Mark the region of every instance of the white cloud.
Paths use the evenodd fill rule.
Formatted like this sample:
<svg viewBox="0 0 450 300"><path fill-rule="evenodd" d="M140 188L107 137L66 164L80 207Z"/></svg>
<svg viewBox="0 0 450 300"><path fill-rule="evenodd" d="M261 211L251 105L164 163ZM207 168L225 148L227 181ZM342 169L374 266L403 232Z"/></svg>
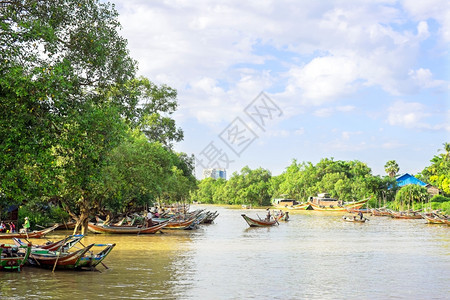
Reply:
<svg viewBox="0 0 450 300"><path fill-rule="evenodd" d="M414 70L410 70L408 74L417 85L421 88L427 88L444 87L444 89L446 84L447 86L447 91L449 88L449 84L442 80L435 80L431 77L434 77L429 69L418 68L420 69Z"/></svg>
<svg viewBox="0 0 450 300"><path fill-rule="evenodd" d="M427 124L424 120L432 114L427 112L426 108L423 104L415 102L410 102L398 101L388 108L388 116L387 120L389 124L395 126L399 126L409 128L416 128L431 129L431 126Z"/></svg>
<svg viewBox="0 0 450 300"><path fill-rule="evenodd" d="M426 20L431 18L435 20L440 23L441 27L439 31L442 41L446 43L450 42L450 2L446 0L431 0L425 1L407 0L403 0L402 6L406 9L413 18L413 19L421 21Z"/></svg>
<svg viewBox="0 0 450 300"><path fill-rule="evenodd" d="M268 1L246 2L236 0L223 3L207 1L192 2L186 1L172 1L160 2L136 0L113 0L119 10L124 37L128 39L132 57L138 60L141 73L157 83L165 83L177 89L180 106L180 116L187 118L193 117L202 123L213 124L234 118L260 91L274 89L274 97L286 108L286 116L296 115L305 106L316 106L351 96L356 92L366 88L379 88L391 95L403 95L412 91L418 86L424 89L440 87L448 88L448 82L432 78L433 68L422 66L418 56L423 42L434 34L427 20L432 19L437 20L441 36L450 42L448 1L432 0L432 4L422 1L406 0L401 3L375 0L362 2L356 5L350 1ZM334 109L320 109L315 112L316 116L326 117L336 111L351 112L356 106L343 105ZM402 10L405 6L409 15Z"/></svg>

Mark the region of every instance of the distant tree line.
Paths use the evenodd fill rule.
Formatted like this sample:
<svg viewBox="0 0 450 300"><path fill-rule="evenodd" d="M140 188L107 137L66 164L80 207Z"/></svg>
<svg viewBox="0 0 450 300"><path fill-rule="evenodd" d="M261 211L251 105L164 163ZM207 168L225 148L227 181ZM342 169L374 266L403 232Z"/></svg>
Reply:
<svg viewBox="0 0 450 300"><path fill-rule="evenodd" d="M450 160L448 143L444 144L447 153L435 156L431 161L432 164L416 176L420 179L439 188L443 195L430 198L426 188L416 185L409 185L399 188L396 181L396 176L400 169L397 163L393 160L387 162L385 166L387 176L373 176L371 170L365 163L356 160L352 161L343 161L330 158L324 158L314 165L310 162L298 162L294 159L280 176L272 176L270 171L260 168L255 170L245 167L239 172L234 172L229 180L207 178L200 181L197 189L191 193L192 200L204 203L249 205L258 206L270 206L273 198L288 198L304 202L310 196L325 192L336 198L346 201L353 201L371 197L370 206L375 207L387 206L396 209L400 209L429 207L433 209L439 209L450 210L450 184Z"/></svg>

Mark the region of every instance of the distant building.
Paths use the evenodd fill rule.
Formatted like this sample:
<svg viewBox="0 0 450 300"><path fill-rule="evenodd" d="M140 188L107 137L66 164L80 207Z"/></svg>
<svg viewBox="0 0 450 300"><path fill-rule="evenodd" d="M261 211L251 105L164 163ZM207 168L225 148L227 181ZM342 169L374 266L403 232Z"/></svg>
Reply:
<svg viewBox="0 0 450 300"><path fill-rule="evenodd" d="M397 183L398 186L401 187L411 184L419 185L425 187L428 185L426 183L407 173L404 174L400 176L396 179Z"/></svg>
<svg viewBox="0 0 450 300"><path fill-rule="evenodd" d="M203 172L203 178L212 178L217 179L221 178L226 180L226 171L225 169L221 169L211 168L209 169L204 169Z"/></svg>
<svg viewBox="0 0 450 300"><path fill-rule="evenodd" d="M405 173L396 179L398 187L402 187L411 184L419 185L427 188L428 193L432 196L440 194L440 190L438 188L426 183L407 173Z"/></svg>

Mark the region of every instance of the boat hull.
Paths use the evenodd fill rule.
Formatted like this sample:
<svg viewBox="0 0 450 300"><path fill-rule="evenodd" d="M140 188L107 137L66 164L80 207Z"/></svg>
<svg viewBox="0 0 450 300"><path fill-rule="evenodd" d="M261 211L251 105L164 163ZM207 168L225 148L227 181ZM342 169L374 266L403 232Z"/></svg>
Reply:
<svg viewBox="0 0 450 300"><path fill-rule="evenodd" d="M275 220L271 221L257 220L249 217L244 214L241 215L250 227L270 227L276 225L278 225L278 221Z"/></svg>
<svg viewBox="0 0 450 300"><path fill-rule="evenodd" d="M4 239L21 238L23 239L28 238L40 238L50 232L56 229L56 228L60 225L56 224L54 226L38 231L29 232L27 233L23 232L9 233L0 233L0 239Z"/></svg>
<svg viewBox="0 0 450 300"><path fill-rule="evenodd" d="M319 205L315 203L311 202L309 202L313 210L320 211L325 211L346 212L349 210L355 210L360 209L363 205L367 203L369 199L366 199L358 201L344 204L340 206L335 206L331 205L329 206Z"/></svg>
<svg viewBox="0 0 450 300"><path fill-rule="evenodd" d="M98 225L91 223L88 224L88 229L95 233L118 234L153 234L166 227L168 222L164 222L150 227L142 227L120 226L114 226L102 225Z"/></svg>
<svg viewBox="0 0 450 300"><path fill-rule="evenodd" d="M19 246L14 245L0 244L0 270L16 270L20 272L23 266L27 261L30 255L32 246L30 244L26 244Z"/></svg>

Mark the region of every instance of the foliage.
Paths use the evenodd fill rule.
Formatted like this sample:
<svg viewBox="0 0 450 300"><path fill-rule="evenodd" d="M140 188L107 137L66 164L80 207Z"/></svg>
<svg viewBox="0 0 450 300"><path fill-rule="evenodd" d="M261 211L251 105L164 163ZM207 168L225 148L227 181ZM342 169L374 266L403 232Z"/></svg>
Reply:
<svg viewBox="0 0 450 300"><path fill-rule="evenodd" d="M70 1L66 0L45 1L24 0L2 3L0 21L0 109L4 113L0 115L0 192L3 199L12 199L19 205L25 200L31 203L57 201L85 230L88 218L107 203L116 207L136 200L140 203L174 185L165 185L161 182L175 174L181 182L190 171L185 162L175 161L157 141L170 150L172 143L183 139L183 133L169 116L177 109L176 91L164 85L158 86L143 77L135 78L136 62L130 58L126 40L119 36L120 25L117 12L112 5L95 0ZM131 178L135 180L130 189L122 180L119 193L103 172L107 168L119 163L120 159L109 156L115 149L126 151L133 155L129 158L133 164L140 159L152 157L147 166L151 165L155 174L149 175L142 170ZM146 140L125 141L128 130L138 129L146 134ZM179 186L177 191L178 195L185 188ZM176 166L181 172L172 169L172 165Z"/></svg>
<svg viewBox="0 0 450 300"><path fill-rule="evenodd" d="M450 195L450 161L449 157L450 143L444 143L444 148L446 152L435 156L431 160L431 165L425 168L420 174L431 184L437 187L446 195Z"/></svg>
<svg viewBox="0 0 450 300"><path fill-rule="evenodd" d="M395 176L399 171L400 170L398 165L396 161L395 160L391 160L387 162L384 167L386 172L391 178L395 177Z"/></svg>
<svg viewBox="0 0 450 300"><path fill-rule="evenodd" d="M396 194L394 206L398 209L403 210L406 208L414 208L414 203L426 203L429 199L429 195L426 188L418 185L411 184L402 187Z"/></svg>
<svg viewBox="0 0 450 300"><path fill-rule="evenodd" d="M271 184L271 175L269 171L261 168L254 170L252 170L247 166L242 169L240 174L235 172L228 181L221 179L217 179L217 180L210 178L203 179L198 185L198 189L191 194L194 201L199 201L205 203L247 204L250 204L256 206L265 206L270 205L271 196L270 192Z"/></svg>
<svg viewBox="0 0 450 300"><path fill-rule="evenodd" d="M450 201L450 197L446 197L442 195L436 195L434 196L428 201L432 202L441 203L445 202Z"/></svg>

